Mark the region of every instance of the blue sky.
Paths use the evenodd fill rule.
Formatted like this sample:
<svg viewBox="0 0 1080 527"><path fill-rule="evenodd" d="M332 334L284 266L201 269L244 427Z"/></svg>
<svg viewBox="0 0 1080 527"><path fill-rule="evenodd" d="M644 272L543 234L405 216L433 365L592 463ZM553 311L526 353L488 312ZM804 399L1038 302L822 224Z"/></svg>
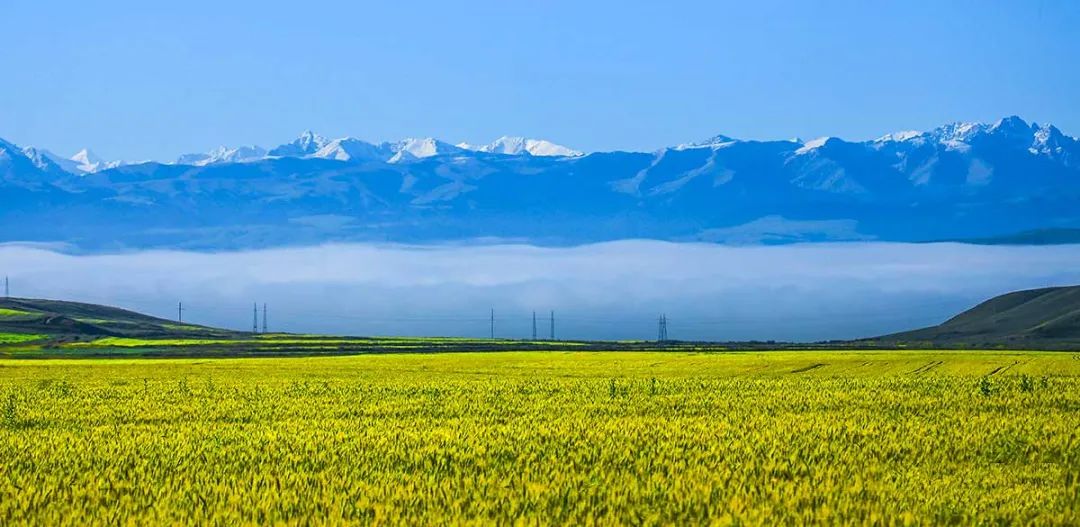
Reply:
<svg viewBox="0 0 1080 527"><path fill-rule="evenodd" d="M0 43L5 51L3 80L0 84L0 137L20 144L43 146L65 154L87 145L109 158L162 159L223 144L278 144L309 128L328 136L351 135L375 141L430 135L453 141L485 142L503 134L545 137L583 150L652 149L721 133L744 138L815 137L828 134L861 139L900 129L923 129L954 120L993 120L1007 113L1054 123L1070 134L1080 135L1080 69L1074 65L1080 53L1080 3L1064 0L997 1L815 2L337 2L62 2L7 0L0 15Z"/></svg>

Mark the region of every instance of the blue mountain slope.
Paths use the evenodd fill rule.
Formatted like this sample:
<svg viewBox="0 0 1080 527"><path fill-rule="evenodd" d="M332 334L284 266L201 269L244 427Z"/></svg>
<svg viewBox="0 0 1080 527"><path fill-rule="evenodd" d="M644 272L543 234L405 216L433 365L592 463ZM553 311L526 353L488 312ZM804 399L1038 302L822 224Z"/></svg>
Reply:
<svg viewBox="0 0 1080 527"><path fill-rule="evenodd" d="M896 134L861 143L832 138L809 141L738 141L720 135L703 143L651 152L605 152L586 155L533 155L523 150L507 155L424 139L372 145L353 139L329 141L309 133L258 158L234 163L228 149L197 157L202 166L153 163L121 166L88 174L71 174L28 149L0 141L0 240L66 241L86 248L123 247L223 248L359 240L414 242L491 238L558 244L636 237L740 243L872 239L905 241L993 238L1030 230L1080 228L1080 142L1053 127L1029 124L1016 117L989 124L954 123L928 132Z"/></svg>

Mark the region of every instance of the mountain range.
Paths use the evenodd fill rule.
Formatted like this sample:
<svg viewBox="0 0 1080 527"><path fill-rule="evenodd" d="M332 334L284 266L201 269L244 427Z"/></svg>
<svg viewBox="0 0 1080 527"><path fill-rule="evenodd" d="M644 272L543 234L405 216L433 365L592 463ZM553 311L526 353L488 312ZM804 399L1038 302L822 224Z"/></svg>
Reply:
<svg viewBox="0 0 1080 527"><path fill-rule="evenodd" d="M171 162L105 162L86 150L65 159L39 147L20 147L0 138L0 241L64 242L88 249L155 247L214 249L350 241L436 242L470 240L498 240L545 244L569 244L627 238L734 243L875 240L900 241L1024 239L1015 233L1055 232L1054 239L1076 239L1068 234L1080 227L1080 141L1054 127L1008 117L993 123L954 123L923 132L899 132L862 142L830 137L811 140L741 141L724 135L650 152L581 152L544 140L504 137L486 145L452 144L432 138L372 143L349 137L329 140L310 132L277 147L222 147L206 153L184 155Z"/></svg>

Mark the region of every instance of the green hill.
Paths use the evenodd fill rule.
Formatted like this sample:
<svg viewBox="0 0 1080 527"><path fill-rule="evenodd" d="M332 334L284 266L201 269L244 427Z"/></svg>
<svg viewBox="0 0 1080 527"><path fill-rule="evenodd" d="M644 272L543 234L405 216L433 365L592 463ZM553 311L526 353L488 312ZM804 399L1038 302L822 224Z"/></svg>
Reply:
<svg viewBox="0 0 1080 527"><path fill-rule="evenodd" d="M910 346L929 345L935 347L1065 349L1080 349L1080 286L1070 286L1018 291L992 298L936 326L884 336L872 340L885 343L903 343Z"/></svg>
<svg viewBox="0 0 1080 527"><path fill-rule="evenodd" d="M113 307L66 301L14 298L0 298L0 334L17 335L44 335L53 340L82 340L106 337L159 338L205 338L209 337L220 338L234 336L235 332L196 325L179 323Z"/></svg>

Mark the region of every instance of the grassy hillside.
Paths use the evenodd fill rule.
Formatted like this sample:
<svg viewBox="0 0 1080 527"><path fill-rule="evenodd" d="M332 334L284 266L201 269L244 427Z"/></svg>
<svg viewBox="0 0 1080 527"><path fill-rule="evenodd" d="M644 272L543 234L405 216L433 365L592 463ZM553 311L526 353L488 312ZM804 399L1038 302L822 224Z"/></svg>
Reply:
<svg viewBox="0 0 1080 527"><path fill-rule="evenodd" d="M10 298L0 298L0 335L8 335L8 341L18 341L13 335L37 335L39 340L47 340L57 343L87 341L105 337L155 338L234 338L242 334L226 330L190 324L183 324L122 309L94 304L53 300Z"/></svg>
<svg viewBox="0 0 1080 527"><path fill-rule="evenodd" d="M1071 286L1019 291L992 298L960 314L937 326L885 336L879 339L882 343L899 342L917 345L927 343L935 346L968 347L995 347L1051 349L1080 349L1080 286Z"/></svg>

